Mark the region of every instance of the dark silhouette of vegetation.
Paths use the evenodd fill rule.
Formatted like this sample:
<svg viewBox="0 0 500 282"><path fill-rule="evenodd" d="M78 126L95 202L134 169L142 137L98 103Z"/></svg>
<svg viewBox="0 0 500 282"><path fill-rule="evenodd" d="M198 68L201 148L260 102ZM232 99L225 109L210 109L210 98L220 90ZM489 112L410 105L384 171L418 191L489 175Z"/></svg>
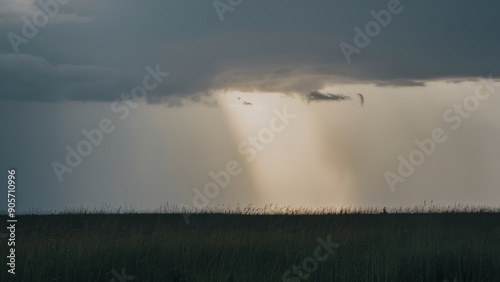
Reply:
<svg viewBox="0 0 500 282"><path fill-rule="evenodd" d="M0 281L109 281L122 269L137 281L281 281L284 272L311 255L318 243L317 238L331 236L333 242L340 244L335 255L320 263L315 271L310 274L309 281L445 281L500 281L500 219L499 208L462 206L458 205L443 208L422 206L410 208L351 208L312 210L270 206L265 208L249 207L224 210L223 206L194 212L190 217L190 225L186 224L175 205L165 205L162 209L139 214L132 209L82 210L67 210L62 213L26 214L18 217L16 251L17 274L15 278L5 271L0 274ZM0 246L2 254L7 253L6 243ZM6 266L6 256L2 255L0 263Z"/></svg>

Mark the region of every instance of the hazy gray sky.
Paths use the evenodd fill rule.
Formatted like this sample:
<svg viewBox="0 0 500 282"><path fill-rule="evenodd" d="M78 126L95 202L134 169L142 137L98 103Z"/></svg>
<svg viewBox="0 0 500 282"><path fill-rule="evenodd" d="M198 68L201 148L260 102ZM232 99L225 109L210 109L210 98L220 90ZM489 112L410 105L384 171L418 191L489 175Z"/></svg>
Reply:
<svg viewBox="0 0 500 282"><path fill-rule="evenodd" d="M18 204L23 210L83 206L93 207L105 203L155 208L163 203L208 204L274 204L313 207L328 205L398 206L415 204L432 199L437 203L496 204L500 196L500 151L497 147L500 140L498 81L488 88L477 77L500 77L498 1L443 1L273 1L74 1L0 0L0 114L3 132L0 142L2 172L13 167L19 171ZM435 129L442 129L443 141L406 177L398 172L402 157L407 160L423 151L414 141L432 138ZM87 156L73 166L67 163L68 146L76 151L79 143L92 141L84 134L100 127L109 130ZM209 183L220 186L209 174L225 170L236 162L240 172L210 198L203 189ZM401 178L392 188L387 179L388 171ZM129 95L148 89L139 103ZM261 144L253 147L250 136L255 136ZM283 121L284 107L292 118Z"/></svg>

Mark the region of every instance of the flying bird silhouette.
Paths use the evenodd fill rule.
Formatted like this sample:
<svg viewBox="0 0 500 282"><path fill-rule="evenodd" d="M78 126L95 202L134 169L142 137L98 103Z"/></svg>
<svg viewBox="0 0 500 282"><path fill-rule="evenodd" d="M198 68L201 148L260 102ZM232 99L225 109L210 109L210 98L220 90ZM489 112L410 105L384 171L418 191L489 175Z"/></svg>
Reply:
<svg viewBox="0 0 500 282"><path fill-rule="evenodd" d="M362 106L364 106L364 102L365 102L364 96L360 93L358 93L359 97L360 97L361 105Z"/></svg>

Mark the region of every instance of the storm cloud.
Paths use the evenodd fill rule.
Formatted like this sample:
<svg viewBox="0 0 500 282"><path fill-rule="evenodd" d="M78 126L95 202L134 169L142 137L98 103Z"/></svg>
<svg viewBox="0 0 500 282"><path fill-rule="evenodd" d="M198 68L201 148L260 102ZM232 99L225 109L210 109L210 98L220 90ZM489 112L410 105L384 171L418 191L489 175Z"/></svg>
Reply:
<svg viewBox="0 0 500 282"><path fill-rule="evenodd" d="M194 187L201 188L211 180L209 172L225 168L228 160L238 160L244 170L212 204L275 203L299 206L337 205L413 205L427 199L446 204L461 203L495 204L498 197L500 153L499 96L494 94L465 120L460 130L453 131L442 115L475 94L479 76L499 78L500 66L497 52L500 48L498 1L413 1L405 0L351 1L247 0L225 14L222 22L211 1L67 1L35 34L25 35L40 9L34 1L0 0L0 114L5 123L6 138L0 140L3 172L13 167L20 172L20 204L22 209L91 206L101 203L132 203L155 208L166 202L192 203ZM416 149L414 140L432 138L433 129L448 129L449 141L436 149L436 153L391 195L383 172L398 170L400 154L406 158ZM60 184L50 163L67 159L67 146L75 148L88 138L83 132L96 132L102 119L110 119L116 128L112 134L102 135L102 141ZM121 97L143 83L148 66L170 74L155 88L147 92L147 105L140 105ZM255 149L259 156L254 163L247 163L237 147L250 136L269 137L265 150ZM269 115L285 106L289 114L298 116L284 131L271 138L266 128L277 125ZM373 37L366 26L376 26L380 19L376 19L390 2L402 8L400 13L392 15ZM340 47L342 43L358 46L349 63ZM25 38L14 49L9 33ZM181 107L165 107L186 105L193 101L197 104ZM216 105L220 107L206 107L200 103Z"/></svg>
<svg viewBox="0 0 500 282"><path fill-rule="evenodd" d="M217 92L234 90L285 93L309 93L310 89L319 89L338 84L373 84L383 86L422 86L431 81L440 80L471 80L491 72L495 78L500 72L496 50L500 49L500 40L496 35L499 22L496 12L500 7L500 3L491 1L479 4L469 1L439 2L413 2L401 1L402 13L392 16L391 22L381 30L359 54L353 54L351 63L347 62L339 46L342 42L355 45L356 33L354 27L364 30L367 23L376 20L371 13L386 9L388 1L372 1L361 3L322 1L251 1L224 15L225 20L221 22L211 3L153 1L147 4L137 1L117 1L91 2L74 0L60 7L59 14L50 20L28 43L19 45L20 54L14 54L14 49L6 35L11 32L23 36L23 21L15 18L30 17L40 8L32 1L14 5L12 1L0 1L3 22L0 32L6 36L0 43L0 71L2 75L0 86L0 100L38 101L111 101L141 80L145 66L159 64L172 75L165 82L148 97L150 103L158 103L194 99ZM470 21L465 20L475 15L481 15Z"/></svg>

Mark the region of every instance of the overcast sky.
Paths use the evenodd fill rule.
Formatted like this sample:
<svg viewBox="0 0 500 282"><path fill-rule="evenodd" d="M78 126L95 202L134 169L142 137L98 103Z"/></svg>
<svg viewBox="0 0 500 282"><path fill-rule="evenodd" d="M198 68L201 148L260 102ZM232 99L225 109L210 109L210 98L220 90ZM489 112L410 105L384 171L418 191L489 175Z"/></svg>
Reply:
<svg viewBox="0 0 500 282"><path fill-rule="evenodd" d="M497 204L500 197L500 149L500 104L498 79L500 72L499 3L495 1L329 1L256 1L252 0L210 1L88 1L74 0L64 1L0 0L0 117L2 121L1 169L16 168L18 175L18 205L24 210L50 210L65 207L112 205L132 205L152 209L166 202L194 206L201 204L271 204L313 207L324 206L406 206L432 200L436 203ZM82 140L92 145L84 133L100 128L103 137L87 156L77 156L74 167L67 162L68 146L76 151ZM209 183L217 182L210 176L236 163L240 170L210 198L203 188ZM406 176L397 171L400 165L419 149L425 156ZM442 141L428 154L414 142L434 137ZM249 136L256 136L261 146L251 147ZM143 94L138 101L130 93ZM479 78L492 77L489 84ZM283 120L284 110L291 118Z"/></svg>

